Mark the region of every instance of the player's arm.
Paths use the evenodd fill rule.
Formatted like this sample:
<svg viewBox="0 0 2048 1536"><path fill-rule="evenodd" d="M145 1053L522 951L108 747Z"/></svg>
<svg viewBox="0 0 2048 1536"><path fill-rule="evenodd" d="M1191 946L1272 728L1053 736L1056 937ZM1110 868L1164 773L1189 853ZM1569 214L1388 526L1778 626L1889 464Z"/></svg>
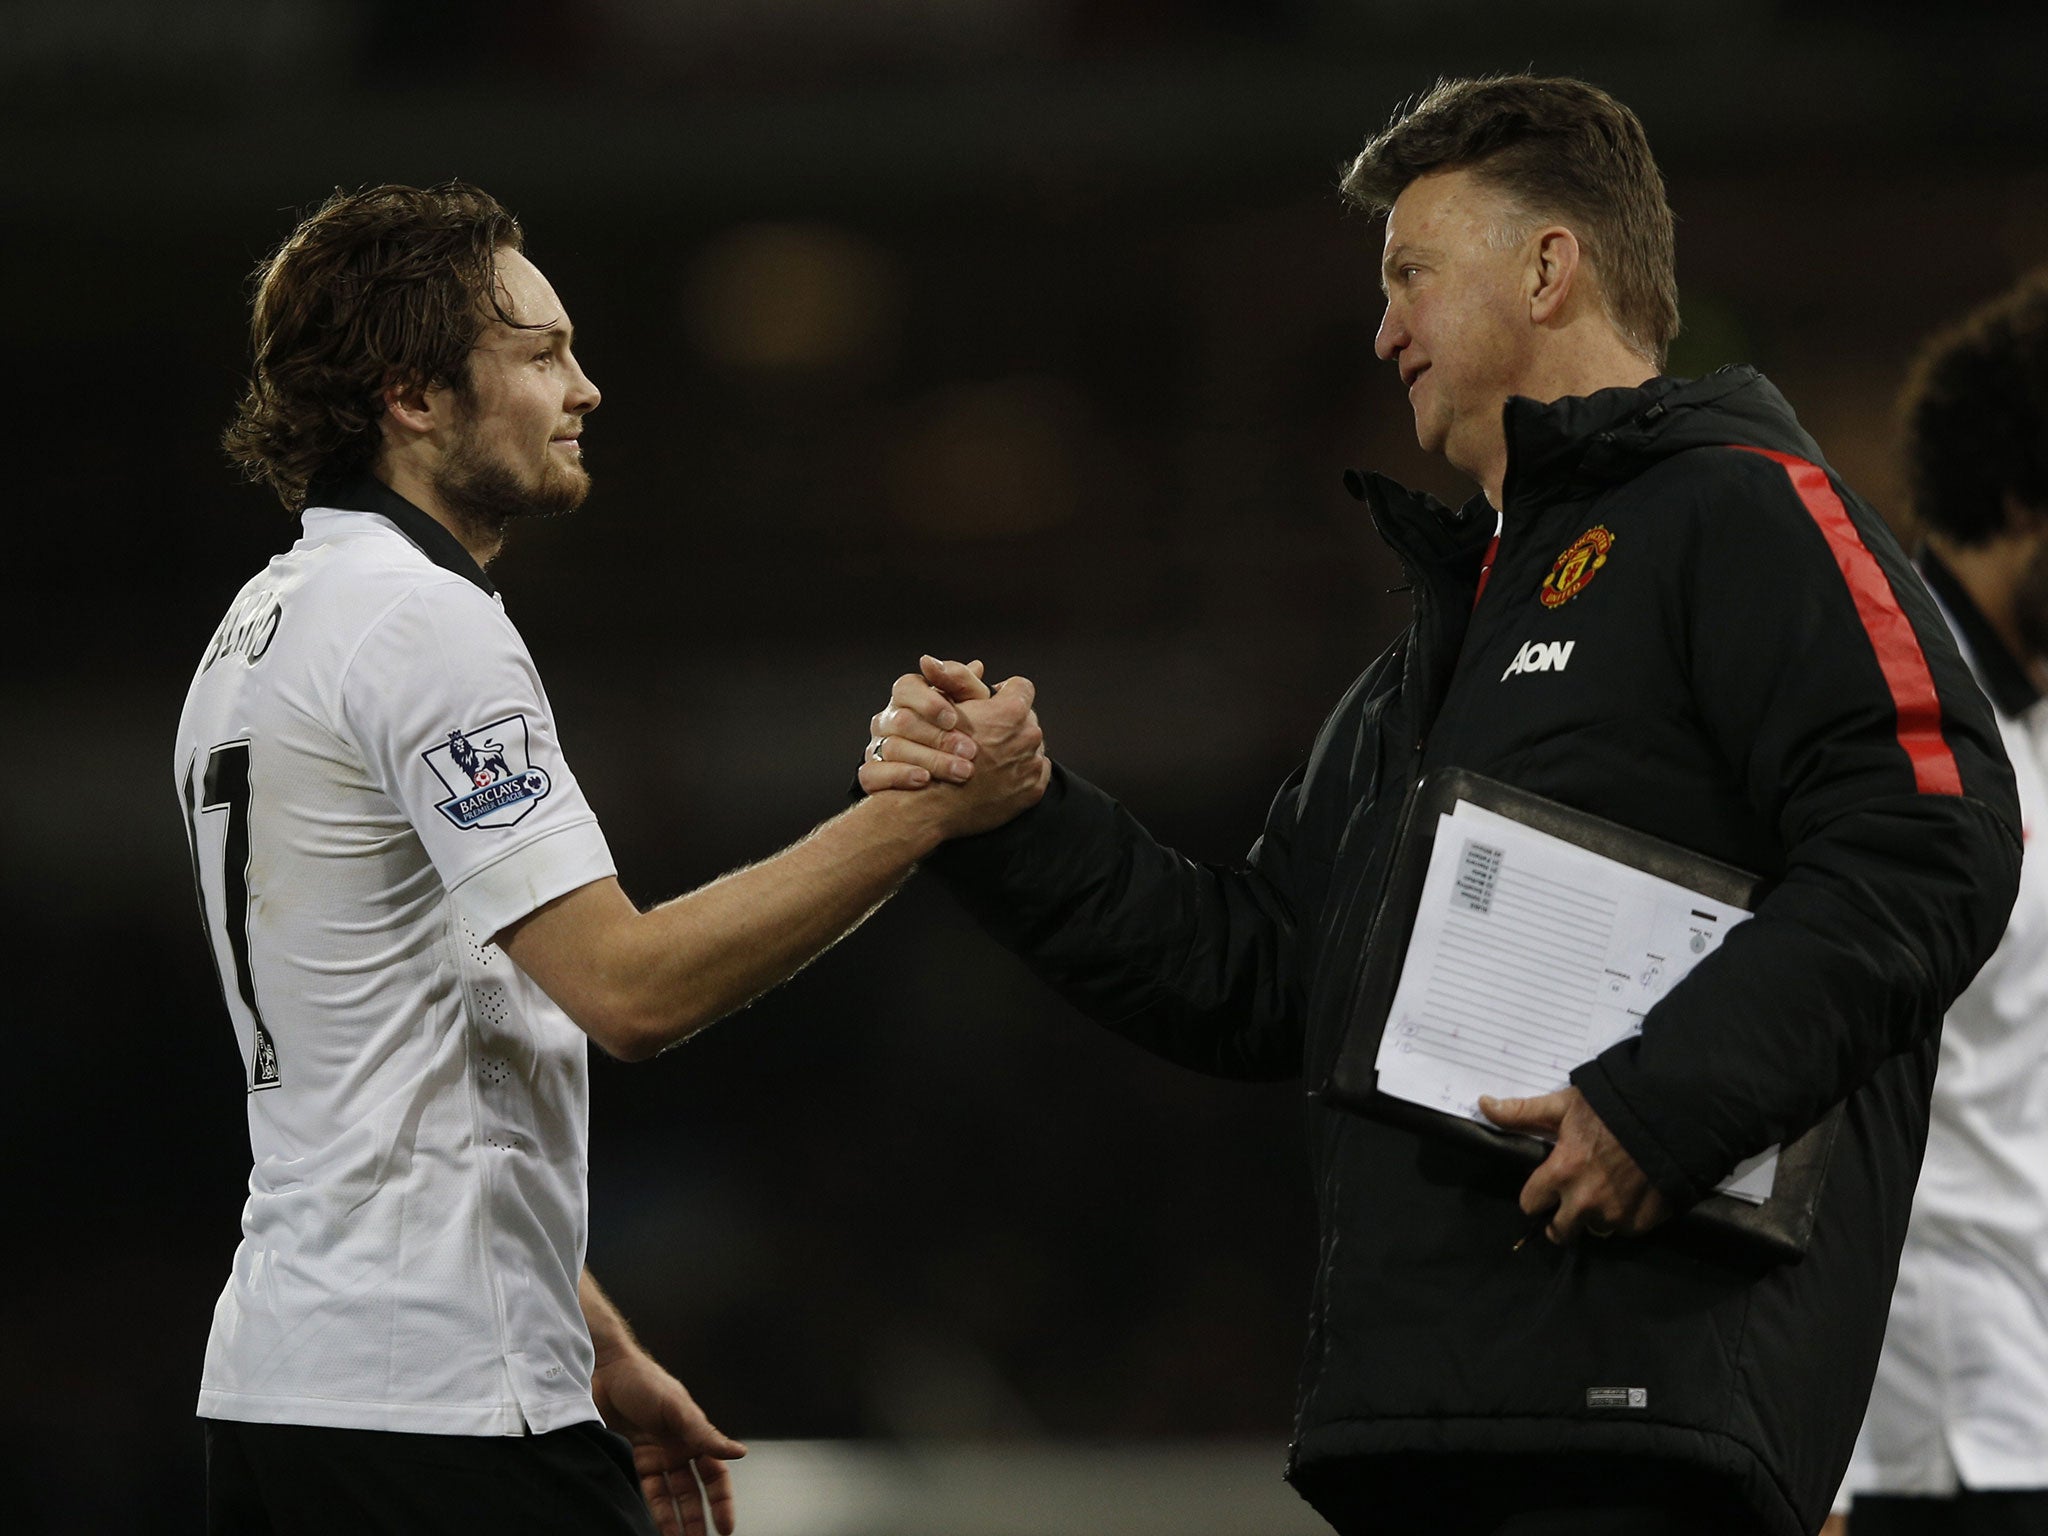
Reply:
<svg viewBox="0 0 2048 1536"><path fill-rule="evenodd" d="M702 1536L707 1505L715 1529L726 1536L735 1529L735 1494L727 1461L745 1456L747 1447L718 1431L680 1382L648 1355L617 1308L586 1268L579 1279L579 1299L595 1350L592 1397L606 1425L630 1441L642 1490L661 1536Z"/></svg>
<svg viewBox="0 0 2048 1536"><path fill-rule="evenodd" d="M629 1061L648 1058L774 987L853 929L900 885L917 863L947 839L1000 824L1039 799L1049 774L1027 679L1012 679L981 718L977 771L968 785L940 784L917 794L884 794L859 802L784 851L646 912L636 907L613 878L595 880L544 905L498 933L497 943L570 1017L608 1052Z"/></svg>
<svg viewBox="0 0 2048 1536"><path fill-rule="evenodd" d="M1243 865L1200 864L1159 843L1113 799L1068 770L1055 769L1043 800L1026 814L985 835L952 842L928 864L984 928L1083 1012L1147 1050L1194 1070L1241 1079L1272 1080L1301 1072L1302 1010L1297 913L1312 900L1297 877L1292 853L1305 776L1297 772L1277 798L1263 838ZM970 789L990 766L986 751L964 765L943 738L953 726L979 739L978 713L991 702L971 668L926 657L920 673L901 677L873 728L886 743L884 761L863 763L860 781L873 793L915 767L931 773L935 785L909 798L939 793L964 769Z"/></svg>

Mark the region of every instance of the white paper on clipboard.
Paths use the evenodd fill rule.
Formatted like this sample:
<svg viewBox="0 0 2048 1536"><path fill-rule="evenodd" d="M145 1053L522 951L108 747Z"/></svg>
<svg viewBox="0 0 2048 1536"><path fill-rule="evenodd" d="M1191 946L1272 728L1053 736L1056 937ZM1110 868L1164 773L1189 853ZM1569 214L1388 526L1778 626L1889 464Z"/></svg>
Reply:
<svg viewBox="0 0 2048 1536"><path fill-rule="evenodd" d="M1476 1107L1479 1095L1530 1097L1566 1087L1571 1069L1641 1030L1643 1016L1750 913L1461 800L1440 818L1414 929L1376 1060L1378 1092L1490 1125ZM1776 1147L1741 1163L1719 1190L1755 1204L1767 1199L1774 1183Z"/></svg>

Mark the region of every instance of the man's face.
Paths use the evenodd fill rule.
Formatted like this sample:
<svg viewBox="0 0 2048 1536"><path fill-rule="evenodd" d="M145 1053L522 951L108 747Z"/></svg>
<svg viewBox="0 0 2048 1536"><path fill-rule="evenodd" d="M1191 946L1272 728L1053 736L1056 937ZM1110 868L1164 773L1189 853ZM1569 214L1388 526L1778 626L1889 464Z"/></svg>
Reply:
<svg viewBox="0 0 2048 1536"><path fill-rule="evenodd" d="M471 352L468 386L450 390L456 428L433 478L433 488L448 508L490 530L499 530L516 517L567 513L581 504L590 488L579 441L583 417L600 403L600 392L582 371L571 350L573 329L559 299L541 272L519 252L500 249L496 262L500 301L523 329L493 318Z"/></svg>
<svg viewBox="0 0 2048 1536"><path fill-rule="evenodd" d="M1501 452L1503 404L1529 370L1535 340L1529 305L1527 254L1518 243L1500 250L1490 237L1524 222L1511 201L1464 169L1421 177L1404 190L1387 216L1382 276L1388 304L1374 345L1378 357L1397 363L1413 409L1419 443L1475 477Z"/></svg>

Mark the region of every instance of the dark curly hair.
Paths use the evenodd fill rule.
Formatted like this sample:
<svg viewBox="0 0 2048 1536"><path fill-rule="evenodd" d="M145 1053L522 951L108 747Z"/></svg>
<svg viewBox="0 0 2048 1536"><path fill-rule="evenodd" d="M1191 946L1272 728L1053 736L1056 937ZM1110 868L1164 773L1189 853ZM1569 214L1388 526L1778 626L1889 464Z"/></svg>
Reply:
<svg viewBox="0 0 2048 1536"><path fill-rule="evenodd" d="M2030 274L2012 289L1929 338L1914 361L1900 399L1907 471L1914 512L1923 525L1965 546L1987 542L2007 527L2009 498L2031 508L2048 510L2048 267Z"/></svg>
<svg viewBox="0 0 2048 1536"><path fill-rule="evenodd" d="M1592 266L1610 317L1632 347L1662 370L1668 346L1680 329L1675 268L1675 227L1663 180L1640 122L1630 109L1603 90L1577 79L1515 76L1443 80L1366 143L1341 180L1347 198L1374 215L1386 213L1410 183L1428 174L1466 169L1512 198L1533 218L1557 217L1570 224Z"/></svg>
<svg viewBox="0 0 2048 1536"><path fill-rule="evenodd" d="M334 193L255 271L252 316L253 368L246 394L222 441L228 457L252 480L268 483L291 512L303 508L309 481L350 472L370 463L380 444L381 393L391 384L425 388L467 385L470 353L492 317L511 323L496 290L496 252L523 248L523 232L515 217L481 189L456 180L425 189L392 184Z"/></svg>

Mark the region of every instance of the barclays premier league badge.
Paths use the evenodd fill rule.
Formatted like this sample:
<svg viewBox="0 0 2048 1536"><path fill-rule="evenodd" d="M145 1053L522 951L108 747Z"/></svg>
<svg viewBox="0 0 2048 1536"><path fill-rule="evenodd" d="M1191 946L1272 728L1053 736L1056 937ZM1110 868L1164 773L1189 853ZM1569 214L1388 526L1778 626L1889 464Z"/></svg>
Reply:
<svg viewBox="0 0 2048 1536"><path fill-rule="evenodd" d="M437 807L457 828L504 827L518 823L550 789L550 779L543 769L530 765L527 724L523 714L516 714L467 730L450 730L447 741L421 754L452 794Z"/></svg>

